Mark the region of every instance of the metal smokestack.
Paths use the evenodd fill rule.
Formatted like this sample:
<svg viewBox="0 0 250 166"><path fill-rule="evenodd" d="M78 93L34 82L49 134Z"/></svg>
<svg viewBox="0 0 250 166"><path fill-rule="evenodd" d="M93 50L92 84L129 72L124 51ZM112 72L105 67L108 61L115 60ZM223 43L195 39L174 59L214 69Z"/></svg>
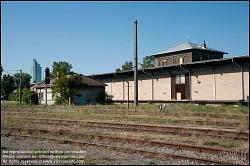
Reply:
<svg viewBox="0 0 250 166"><path fill-rule="evenodd" d="M137 69L138 60L137 51L137 20L133 23L135 23L135 42L134 57L134 105L137 106L138 106L138 84Z"/></svg>

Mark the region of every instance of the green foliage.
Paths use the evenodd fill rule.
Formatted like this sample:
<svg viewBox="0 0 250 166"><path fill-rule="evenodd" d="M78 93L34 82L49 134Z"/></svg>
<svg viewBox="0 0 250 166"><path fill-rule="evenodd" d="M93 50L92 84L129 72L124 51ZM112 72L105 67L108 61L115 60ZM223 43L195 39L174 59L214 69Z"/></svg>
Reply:
<svg viewBox="0 0 250 166"><path fill-rule="evenodd" d="M78 74L73 74L69 76L65 76L63 75L59 77L59 78L55 80L54 85L52 88L53 94L57 95L56 96L55 101L56 104L68 104L68 99L73 97L79 90L83 88L84 84L82 81L81 76Z"/></svg>
<svg viewBox="0 0 250 166"><path fill-rule="evenodd" d="M38 104L38 97L36 92L26 88L22 90L21 91L21 101L25 103L26 104ZM19 101L19 90L17 90L15 91L10 94L8 99L11 101Z"/></svg>
<svg viewBox="0 0 250 166"><path fill-rule="evenodd" d="M22 78L21 82L22 88L28 88L30 87L31 75L27 73L22 73L22 77L21 80ZM16 90L18 87L19 89L20 77L20 73L15 73L14 76L14 80Z"/></svg>
<svg viewBox="0 0 250 166"><path fill-rule="evenodd" d="M109 104L113 103L113 99L112 101L113 96L109 95L104 91L101 92L100 91L96 99L97 101L97 103L104 104Z"/></svg>
<svg viewBox="0 0 250 166"><path fill-rule="evenodd" d="M12 91L13 93L14 87L14 81L13 76L7 75L5 73L1 79L1 95L7 95L11 93Z"/></svg>
<svg viewBox="0 0 250 166"><path fill-rule="evenodd" d="M58 62L53 62L52 71L52 78L56 78L57 77L57 73L58 73L58 77L60 77L74 73L72 71L71 73L72 65L64 61L60 61Z"/></svg>
<svg viewBox="0 0 250 166"><path fill-rule="evenodd" d="M206 145L213 146L217 146L225 148L236 148L240 146L240 142L236 140L224 139L215 139L211 140L206 140L204 144Z"/></svg>
<svg viewBox="0 0 250 166"><path fill-rule="evenodd" d="M132 61L126 61L124 65L122 65L122 71L132 70L133 69L133 65Z"/></svg>
<svg viewBox="0 0 250 166"><path fill-rule="evenodd" d="M154 67L154 57L152 56L147 56L143 58L143 64L141 64L141 68L145 69L146 68Z"/></svg>
<svg viewBox="0 0 250 166"><path fill-rule="evenodd" d="M9 95L8 100L13 101L19 101L19 90L16 90L14 91ZM22 96L22 92L21 90L21 94Z"/></svg>
<svg viewBox="0 0 250 166"><path fill-rule="evenodd" d="M81 74L73 74L69 76L68 79L68 89L70 97L73 97L79 90L83 88L84 84L82 81L82 79L80 75Z"/></svg>
<svg viewBox="0 0 250 166"><path fill-rule="evenodd" d="M127 61L122 65L121 69L119 68L116 69L115 72L118 72L132 70L133 69L133 65L132 61Z"/></svg>
<svg viewBox="0 0 250 166"><path fill-rule="evenodd" d="M155 165L157 164L153 161L149 161L149 163L147 164L151 165Z"/></svg>
<svg viewBox="0 0 250 166"><path fill-rule="evenodd" d="M118 68L114 71L117 72L121 72L121 70L122 69Z"/></svg>
<svg viewBox="0 0 250 166"><path fill-rule="evenodd" d="M27 104L38 104L38 96L36 92L29 89L25 89L23 90L22 101L23 101Z"/></svg>

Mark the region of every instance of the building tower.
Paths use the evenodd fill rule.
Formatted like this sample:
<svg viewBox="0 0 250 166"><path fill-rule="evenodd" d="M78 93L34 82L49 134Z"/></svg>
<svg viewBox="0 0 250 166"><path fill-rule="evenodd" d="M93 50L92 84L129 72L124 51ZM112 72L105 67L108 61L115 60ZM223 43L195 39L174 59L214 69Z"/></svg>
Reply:
<svg viewBox="0 0 250 166"><path fill-rule="evenodd" d="M42 78L42 69L40 65L40 64L37 63L36 59L33 59L33 66L32 75L32 79L33 81L31 82L36 83L41 82Z"/></svg>

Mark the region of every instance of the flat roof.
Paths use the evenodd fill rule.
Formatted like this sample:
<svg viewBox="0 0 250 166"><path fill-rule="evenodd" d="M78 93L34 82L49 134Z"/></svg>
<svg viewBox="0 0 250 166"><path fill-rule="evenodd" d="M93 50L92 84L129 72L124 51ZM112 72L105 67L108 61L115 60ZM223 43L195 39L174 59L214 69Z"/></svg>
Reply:
<svg viewBox="0 0 250 166"><path fill-rule="evenodd" d="M246 60L248 59L249 61L249 55L245 55L247 56L241 56L229 58L223 58L215 59L200 61L193 62L181 64L176 64L165 66L158 67L154 67L142 69L138 69L138 72L141 71L158 70L157 69L169 68L181 66L187 66L201 64L211 63L220 62L233 61L234 59L237 60L241 60L246 59ZM135 71L133 70L129 70L125 71L117 72L106 73L96 74L88 75L88 77L96 77L100 76L117 75L128 73L131 73Z"/></svg>

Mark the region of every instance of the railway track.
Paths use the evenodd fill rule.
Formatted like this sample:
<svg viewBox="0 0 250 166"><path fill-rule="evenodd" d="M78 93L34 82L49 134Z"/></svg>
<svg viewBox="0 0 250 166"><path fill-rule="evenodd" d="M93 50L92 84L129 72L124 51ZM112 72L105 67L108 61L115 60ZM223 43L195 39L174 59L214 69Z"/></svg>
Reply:
<svg viewBox="0 0 250 166"><path fill-rule="evenodd" d="M249 160L249 153L245 151L235 151L237 150L232 151L231 149L218 148L203 146L197 146L185 144L158 141L154 140L144 140L136 138L130 138L118 136L106 135L102 135L98 134L100 135L94 135L94 137L98 139L98 140L117 141L122 142L120 141L141 144L147 144L153 146L164 147L171 148L179 150L181 149L184 150L194 151L202 153L218 154L217 155L224 153L234 153L234 155L241 156L247 160ZM29 135L37 131L41 132L42 133L48 133L52 134L76 136L81 137L79 138L86 137L93 138L93 134L94 133L78 132L73 132L69 129L64 129L60 128L56 130L44 129L31 128L15 127L2 127L2 129L5 129L13 131L28 131Z"/></svg>
<svg viewBox="0 0 250 166"><path fill-rule="evenodd" d="M131 121L153 121L151 122L160 121L165 121L170 123L176 123L187 124L206 125L225 126L230 126L230 128L237 127L241 126L242 125L247 126L249 125L245 122L240 121L238 122L232 122L217 120L208 120L210 121L199 119L183 119L167 117L156 117L153 119L149 117L135 117L138 115L125 115L127 117L124 117L124 115L111 114L107 115L108 114L102 115L98 114L100 115L94 115L91 117L90 118L106 119L105 117L110 118L108 117L112 116L112 119L122 120L127 119ZM54 113L44 113L40 112L40 113L24 112L7 112L9 113L4 112L9 115L18 114L16 115L24 114L31 115L31 113L32 113L32 116L46 116L44 117L58 116L58 114Z"/></svg>
<svg viewBox="0 0 250 166"><path fill-rule="evenodd" d="M65 143L76 144L82 146L92 146L102 148L111 149L115 151L118 151L126 153L138 153L145 156L146 157L152 158L163 159L169 158L181 160L187 160L199 163L210 164L230 165L232 165L235 163L232 163L224 161L218 161L205 159L192 157L180 155L164 153L155 152L138 149L130 148L126 148L117 146L113 146L101 144L85 142L67 139L54 138L42 137L28 135L8 134L2 134L1 132L1 135L9 136L20 137L35 139L52 141L65 144Z"/></svg>
<svg viewBox="0 0 250 166"><path fill-rule="evenodd" d="M129 131L135 131L150 132L155 133L168 134L186 136L190 136L192 135L205 137L204 136L210 137L223 138L233 139L238 140L249 141L249 132L239 132L231 130L222 130L206 128L194 128L188 127L170 126L148 125L124 123L104 122L94 121L70 120L68 119L61 119L39 118L35 118L37 119L29 118L21 118L27 121L25 122L40 123L59 125L63 125L76 124L81 126L85 126L95 128L99 128L116 130Z"/></svg>

